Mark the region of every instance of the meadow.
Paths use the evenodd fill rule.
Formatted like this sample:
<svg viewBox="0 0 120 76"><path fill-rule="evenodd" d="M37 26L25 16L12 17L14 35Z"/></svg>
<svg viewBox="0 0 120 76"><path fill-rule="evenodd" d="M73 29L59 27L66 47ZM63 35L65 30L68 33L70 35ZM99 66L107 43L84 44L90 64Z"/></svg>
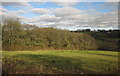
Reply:
<svg viewBox="0 0 120 76"><path fill-rule="evenodd" d="M118 52L106 51L69 51L64 51L58 50L60 51L54 51L50 50L48 51L3 51L2 54L2 70L3 74L118 74Z"/></svg>

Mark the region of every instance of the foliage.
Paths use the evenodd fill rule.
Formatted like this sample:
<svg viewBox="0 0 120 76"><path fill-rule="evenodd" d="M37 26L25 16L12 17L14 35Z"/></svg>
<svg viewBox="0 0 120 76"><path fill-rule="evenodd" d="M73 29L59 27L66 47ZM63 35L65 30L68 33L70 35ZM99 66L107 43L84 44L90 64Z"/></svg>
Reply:
<svg viewBox="0 0 120 76"><path fill-rule="evenodd" d="M119 45L120 46L119 40L120 42L120 36L119 38L120 31L118 30L111 31L107 31L103 30L104 31L100 30L103 32L95 31L81 31L78 33L82 33L80 32L85 33L92 36L94 39L95 37L96 42L98 46L98 50L104 50L115 51L119 51L120 49Z"/></svg>
<svg viewBox="0 0 120 76"><path fill-rule="evenodd" d="M39 28L35 26L24 25L22 24L17 20L12 20L13 19L9 20L6 20L3 27L2 33L3 37L2 35L3 46L3 50L32 50L49 49L65 49L82 50L92 50L97 49L97 47L95 39L89 35L82 33L76 33L65 30L56 29L52 28Z"/></svg>

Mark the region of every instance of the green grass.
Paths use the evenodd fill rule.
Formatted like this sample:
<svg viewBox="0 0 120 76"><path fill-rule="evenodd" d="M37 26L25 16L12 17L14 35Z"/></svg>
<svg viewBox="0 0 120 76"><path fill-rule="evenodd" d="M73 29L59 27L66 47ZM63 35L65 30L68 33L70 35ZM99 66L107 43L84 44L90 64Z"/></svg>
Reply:
<svg viewBox="0 0 120 76"><path fill-rule="evenodd" d="M3 51L3 56L2 60L3 68L3 73L12 74L117 74L118 72L118 52L102 51Z"/></svg>

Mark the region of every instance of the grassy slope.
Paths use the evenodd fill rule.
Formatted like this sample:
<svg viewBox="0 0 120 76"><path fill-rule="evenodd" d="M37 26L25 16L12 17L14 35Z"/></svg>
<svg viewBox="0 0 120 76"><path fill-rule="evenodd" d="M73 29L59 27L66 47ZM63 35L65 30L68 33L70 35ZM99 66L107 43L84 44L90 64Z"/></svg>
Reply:
<svg viewBox="0 0 120 76"><path fill-rule="evenodd" d="M97 74L95 73L111 74L118 73L118 52L100 51L10 51L12 52L7 51L3 51L3 72L6 73L23 73L42 74L40 73L47 74L58 74L65 73L76 74L74 73L81 74Z"/></svg>

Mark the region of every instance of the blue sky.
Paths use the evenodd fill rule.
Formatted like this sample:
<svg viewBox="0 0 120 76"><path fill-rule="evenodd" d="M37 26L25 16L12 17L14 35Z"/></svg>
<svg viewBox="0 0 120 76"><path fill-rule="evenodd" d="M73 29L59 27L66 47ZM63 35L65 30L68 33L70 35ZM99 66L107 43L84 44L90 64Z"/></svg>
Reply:
<svg viewBox="0 0 120 76"><path fill-rule="evenodd" d="M0 10L2 13L3 19L11 17L14 18L18 18L20 19L22 23L31 24L33 25L34 24L40 27L54 27L58 28L71 30L82 29L90 28L91 29L117 29L118 25L118 17L117 19L118 13L118 8L117 3L113 2L3 2L2 5L2 9Z"/></svg>

